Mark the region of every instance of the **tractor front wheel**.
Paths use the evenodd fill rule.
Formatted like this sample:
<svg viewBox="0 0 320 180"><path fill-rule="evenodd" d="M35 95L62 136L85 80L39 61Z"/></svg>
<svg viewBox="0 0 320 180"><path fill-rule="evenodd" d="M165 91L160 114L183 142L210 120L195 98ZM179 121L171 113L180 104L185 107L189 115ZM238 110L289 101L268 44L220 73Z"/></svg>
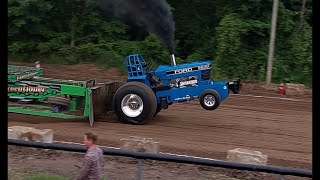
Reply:
<svg viewBox="0 0 320 180"><path fill-rule="evenodd" d="M114 110L121 122L133 124L144 124L153 117L155 113L157 108L157 104L156 97L154 93L151 88L144 84L139 82L129 82L119 88L115 94L114 99Z"/></svg>
<svg viewBox="0 0 320 180"><path fill-rule="evenodd" d="M204 91L203 92L200 96L200 103L203 108L207 110L214 110L219 107L220 103L221 103L221 99L219 93L214 90L210 89L208 89Z"/></svg>

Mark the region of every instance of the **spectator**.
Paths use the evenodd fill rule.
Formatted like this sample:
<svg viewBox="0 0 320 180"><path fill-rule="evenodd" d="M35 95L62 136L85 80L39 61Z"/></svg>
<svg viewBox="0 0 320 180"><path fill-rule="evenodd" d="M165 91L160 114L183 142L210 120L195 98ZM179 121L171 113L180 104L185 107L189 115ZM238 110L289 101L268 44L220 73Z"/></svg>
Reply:
<svg viewBox="0 0 320 180"><path fill-rule="evenodd" d="M96 145L97 140L97 136L90 132L88 132L84 134L84 140L83 142L87 148L88 149L84 158L83 161L77 180L99 180L101 179L102 169L104 166L103 153L101 149Z"/></svg>

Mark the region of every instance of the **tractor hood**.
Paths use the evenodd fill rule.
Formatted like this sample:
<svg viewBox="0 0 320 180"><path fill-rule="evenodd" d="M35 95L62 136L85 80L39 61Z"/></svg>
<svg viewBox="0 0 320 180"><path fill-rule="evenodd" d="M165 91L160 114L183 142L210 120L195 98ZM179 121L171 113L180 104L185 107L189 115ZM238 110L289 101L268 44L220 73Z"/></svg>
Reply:
<svg viewBox="0 0 320 180"><path fill-rule="evenodd" d="M168 75L179 74L189 72L202 70L211 69L211 61L199 61L197 62L187 63L175 65L176 66L168 65L161 65L155 70L155 74L158 75Z"/></svg>

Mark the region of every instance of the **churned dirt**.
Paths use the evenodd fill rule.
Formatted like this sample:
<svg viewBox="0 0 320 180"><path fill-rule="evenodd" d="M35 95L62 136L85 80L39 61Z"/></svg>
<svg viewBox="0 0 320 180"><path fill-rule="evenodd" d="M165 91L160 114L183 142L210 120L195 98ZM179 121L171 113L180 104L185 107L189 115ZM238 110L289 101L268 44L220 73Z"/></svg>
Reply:
<svg viewBox="0 0 320 180"><path fill-rule="evenodd" d="M198 101L175 104L162 111L152 120L148 124L140 126L119 123L114 114L110 113L94 122L94 127L90 127L88 122L84 120L76 121L8 113L8 126L18 125L35 127L41 129L54 129L54 140L63 141L82 142L82 134L87 131L92 131L99 136L99 145L119 147L121 138L132 136L141 136L151 138L160 143L160 152L182 154L226 160L227 151L236 148L244 148L259 151L268 156L268 165L273 165L306 169L311 170L312 166L311 160L312 156L312 97L310 91L304 95L291 96L279 95L276 90L266 90L258 84L248 82L243 84L240 95L230 95L215 112L203 110ZM73 80L97 79L98 83L113 80L125 80L125 75L120 73L115 69L103 70L91 64L82 64L72 66L42 65L45 77ZM176 172L173 176L166 176L173 173L169 170L172 164L160 163L145 169L168 179L180 177ZM180 175L181 179L188 173L183 171L190 170L189 179L196 179L200 167L188 165L179 165L179 170L171 170L174 172L181 171ZM216 168L202 168L203 172L213 173L218 172L234 177L246 179L240 171L232 172L228 170ZM9 152L9 167L22 166L14 152L19 151L13 147ZM136 169L135 165L131 167L130 163L117 164L118 161L114 160L108 166L108 168L119 166ZM261 177L252 173L245 173L249 179L261 179ZM32 64L15 62L10 64L34 66ZM50 161L50 166L64 162ZM40 161L38 156L34 156L32 162ZM76 161L73 156L69 156L68 161ZM204 176L199 179L216 179ZM160 179L155 177L145 179ZM117 158L111 157L110 160ZM114 179L127 179L119 178Z"/></svg>

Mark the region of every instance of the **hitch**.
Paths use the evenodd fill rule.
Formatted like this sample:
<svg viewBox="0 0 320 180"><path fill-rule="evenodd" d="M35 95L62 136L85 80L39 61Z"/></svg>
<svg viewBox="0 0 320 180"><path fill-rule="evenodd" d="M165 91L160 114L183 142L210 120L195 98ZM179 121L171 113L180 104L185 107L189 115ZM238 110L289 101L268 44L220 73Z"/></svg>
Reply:
<svg viewBox="0 0 320 180"><path fill-rule="evenodd" d="M234 80L228 82L228 89L230 90L235 94L239 94L240 88L240 79L238 78L237 78L233 79Z"/></svg>

